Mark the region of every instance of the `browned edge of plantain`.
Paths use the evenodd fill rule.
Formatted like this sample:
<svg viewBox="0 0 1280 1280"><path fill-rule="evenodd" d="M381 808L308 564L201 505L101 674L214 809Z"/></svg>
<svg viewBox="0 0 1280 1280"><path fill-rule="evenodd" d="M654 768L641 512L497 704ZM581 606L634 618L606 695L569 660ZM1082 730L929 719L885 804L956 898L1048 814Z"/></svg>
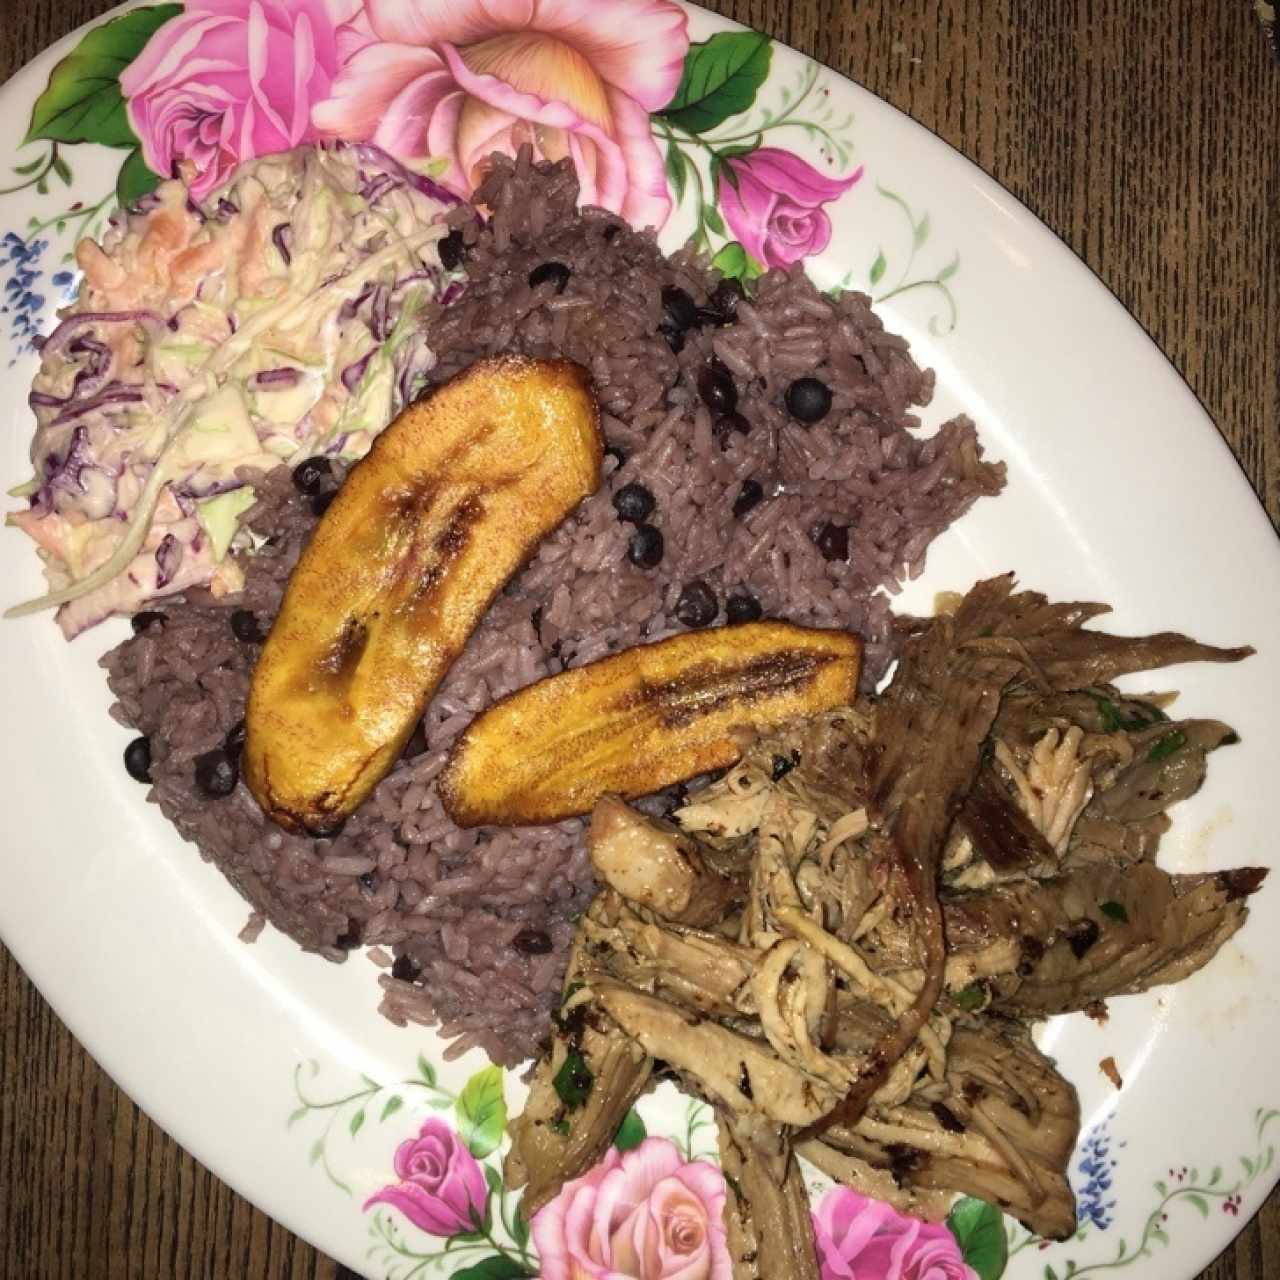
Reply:
<svg viewBox="0 0 1280 1280"><path fill-rule="evenodd" d="M763 729L852 702L856 692L862 652L861 638L849 632L808 628L778 621L763 621L686 633L626 650L539 681L504 697L477 716L455 742L438 782L438 792L451 818L460 826L541 824L589 812L606 792L631 799L736 762L742 754L741 729Z"/></svg>
<svg viewBox="0 0 1280 1280"><path fill-rule="evenodd" d="M531 557L541 540L599 485L603 448L599 410L586 370L571 361L506 356L480 360L403 411L375 440L369 453L352 470L314 531L289 580L282 605L253 673L246 715L245 780L266 814L286 829L324 836L336 831L394 764L432 695L498 592Z"/></svg>

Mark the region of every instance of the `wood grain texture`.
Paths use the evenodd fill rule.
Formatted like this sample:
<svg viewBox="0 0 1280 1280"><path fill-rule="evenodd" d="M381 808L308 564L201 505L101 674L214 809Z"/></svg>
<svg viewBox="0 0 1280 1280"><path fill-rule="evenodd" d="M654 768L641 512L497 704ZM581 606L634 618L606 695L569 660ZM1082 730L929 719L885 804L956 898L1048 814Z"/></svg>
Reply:
<svg viewBox="0 0 1280 1280"><path fill-rule="evenodd" d="M1183 374L1222 432L1276 523L1280 518L1280 70L1269 61L1249 0L939 0L924 6L893 0L716 0L711 7L791 43L861 82L943 137L1009 188L1066 241L1118 296ZM168 1280L187 1277L334 1280L340 1269L227 1189L145 1117L84 1053L7 954L0 953L0 1278ZM65 32L109 9L111 0L7 0L0 24L0 81ZM1280 1275L1280 1195L1274 1194L1261 1212L1201 1280L1273 1280Z"/></svg>

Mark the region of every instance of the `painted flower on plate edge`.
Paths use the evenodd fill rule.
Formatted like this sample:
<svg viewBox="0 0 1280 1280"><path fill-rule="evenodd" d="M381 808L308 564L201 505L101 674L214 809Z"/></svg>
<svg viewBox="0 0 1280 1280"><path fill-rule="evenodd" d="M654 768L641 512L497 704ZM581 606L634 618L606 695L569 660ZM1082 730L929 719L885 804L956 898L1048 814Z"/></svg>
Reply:
<svg viewBox="0 0 1280 1280"><path fill-rule="evenodd" d="M391 1205L422 1230L434 1236L447 1237L475 1230L484 1218L487 1196L486 1179L481 1165L462 1143L453 1129L442 1120L432 1117L423 1123L417 1135L400 1144L394 1156L394 1168L399 1181L383 1188L365 1202L364 1209L380 1203Z"/></svg>
<svg viewBox="0 0 1280 1280"><path fill-rule="evenodd" d="M807 257L826 250L831 238L831 223L824 206L842 197L864 174L861 166L846 178L829 178L794 153L775 147L761 147L742 156L727 158L721 165L717 195L724 220L748 253L766 268L786 268Z"/></svg>
<svg viewBox="0 0 1280 1280"><path fill-rule="evenodd" d="M565 1184L559 1195L533 1217L532 1233L540 1258L543 1280L731 1280L732 1270L723 1220L726 1187L722 1171L704 1160L685 1161L669 1139L649 1137L624 1154L613 1148L590 1172Z"/></svg>
<svg viewBox="0 0 1280 1280"><path fill-rule="evenodd" d="M663 161L651 132L649 113L663 106L675 91L689 44L685 14L669 0L639 0L626 6L625 22L615 6L587 0L463 0L445 5L432 0L367 0L362 10L339 34L343 65L330 98L315 107L312 120L326 137L370 140L405 161L438 159L440 181L460 196L467 197L483 177L483 160L495 150L510 155L530 143L537 159L572 158L582 187L582 201L617 212L635 225L662 227L671 210Z"/></svg>
<svg viewBox="0 0 1280 1280"><path fill-rule="evenodd" d="M955 1238L945 1225L930 1223L900 1214L885 1202L873 1200L841 1186L830 1190L812 1213L822 1280L977 1280L977 1275L966 1263Z"/></svg>
<svg viewBox="0 0 1280 1280"><path fill-rule="evenodd" d="M182 13L161 25L135 60L121 73L120 86L148 168L162 177L173 176L180 161L192 166L191 194L199 200L222 185L239 163L317 139L312 120L312 107L328 96L339 68L338 27L355 12L357 0L186 0Z"/></svg>

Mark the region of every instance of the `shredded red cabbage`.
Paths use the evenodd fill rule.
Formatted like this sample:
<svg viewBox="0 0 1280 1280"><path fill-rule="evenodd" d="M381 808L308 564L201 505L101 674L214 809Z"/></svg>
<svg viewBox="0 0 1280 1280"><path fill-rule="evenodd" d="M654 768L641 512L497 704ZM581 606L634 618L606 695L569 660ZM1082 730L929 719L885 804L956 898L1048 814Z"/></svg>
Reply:
<svg viewBox="0 0 1280 1280"><path fill-rule="evenodd" d="M341 381L348 392L354 394L374 354L376 349L367 352L362 358L348 366L341 374Z"/></svg>
<svg viewBox="0 0 1280 1280"><path fill-rule="evenodd" d="M72 315L63 320L45 340L41 349L42 355L59 354L70 344L73 335L85 325L145 322L160 325L164 320L155 312L148 309L116 312L83 312Z"/></svg>
<svg viewBox="0 0 1280 1280"><path fill-rule="evenodd" d="M359 162L364 163L393 175L421 193L445 205L455 205L461 203L461 197L434 181L409 169L389 153L375 145L367 143L356 143L334 142L321 144L322 148L332 150L350 149L354 152Z"/></svg>
<svg viewBox="0 0 1280 1280"><path fill-rule="evenodd" d="M422 270L402 277L395 282L391 290L392 300L398 300L402 293L415 284L421 282L437 282L440 276L440 272L433 270Z"/></svg>
<svg viewBox="0 0 1280 1280"><path fill-rule="evenodd" d="M174 535L170 533L165 535L156 549L155 556L158 568L156 590L162 589L172 580L180 566L183 556L183 548Z"/></svg>
<svg viewBox="0 0 1280 1280"><path fill-rule="evenodd" d="M85 487L82 477L83 470L93 468L87 456L89 442L87 428L82 425L75 428L71 436L67 453L60 458L57 453L50 454L45 460L45 480L39 495L45 507L52 506L51 495L54 490L84 493Z"/></svg>
<svg viewBox="0 0 1280 1280"><path fill-rule="evenodd" d="M339 311L338 317L340 322L344 323L348 322L356 316L360 308L373 292L374 286L370 284L366 284L356 298L344 303Z"/></svg>
<svg viewBox="0 0 1280 1280"><path fill-rule="evenodd" d="M89 413L112 406L141 402L144 394L115 383L95 397L78 404L69 405L52 421L51 426L56 427L84 416Z"/></svg>
<svg viewBox="0 0 1280 1280"><path fill-rule="evenodd" d="M91 360L77 371L70 394L65 402L68 406L81 400L96 396L112 379L114 362L113 353L105 344L86 337L77 337L67 348L68 354L76 356L89 355Z"/></svg>
<svg viewBox="0 0 1280 1280"><path fill-rule="evenodd" d="M291 263L292 257L289 245L292 233L291 225L287 222L276 225L272 233L272 240L287 268Z"/></svg>
<svg viewBox="0 0 1280 1280"><path fill-rule="evenodd" d="M210 480L198 484L193 476L170 485L171 491L186 511L185 499L195 499L199 500L229 492L242 488L247 481L241 475L232 478L217 480ZM196 478L201 473L197 471Z"/></svg>
<svg viewBox="0 0 1280 1280"><path fill-rule="evenodd" d="M391 191L401 189L405 184L403 179L385 172L372 179L367 178L362 171L361 176L364 183L360 195L371 204L377 203L382 197Z"/></svg>
<svg viewBox="0 0 1280 1280"><path fill-rule="evenodd" d="M370 328L377 342L384 342L391 332L390 307L390 289L384 284L377 284L370 305Z"/></svg>
<svg viewBox="0 0 1280 1280"><path fill-rule="evenodd" d="M296 385L300 379L301 375L298 369L290 367L282 367L260 372L254 377L255 385L262 387L269 387L292 386Z"/></svg>
<svg viewBox="0 0 1280 1280"><path fill-rule="evenodd" d="M161 202L160 196L154 190L140 197L127 207L127 213L135 215L143 215L158 207Z"/></svg>

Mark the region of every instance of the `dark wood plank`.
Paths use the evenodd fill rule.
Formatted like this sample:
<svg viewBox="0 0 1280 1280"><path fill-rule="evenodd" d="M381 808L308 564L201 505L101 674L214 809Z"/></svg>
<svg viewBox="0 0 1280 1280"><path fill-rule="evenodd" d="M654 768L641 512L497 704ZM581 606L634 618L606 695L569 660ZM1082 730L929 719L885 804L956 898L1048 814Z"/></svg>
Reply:
<svg viewBox="0 0 1280 1280"><path fill-rule="evenodd" d="M1157 6L1141 0L945 0L917 7L884 0L718 0L710 6L794 44L863 83L956 146L1021 198L1096 271L1164 350L1202 400L1275 520L1280 519L1280 70L1269 61L1249 0L1170 0ZM0 1277L252 1277L264 1280L334 1280L338 1267L237 1197L140 1113L75 1042L7 954L0 955ZM6 5L0 28L0 81L59 36L108 10L110 0L27 0ZM1263 1280L1280 1275L1280 1194L1275 1196L1201 1280Z"/></svg>

